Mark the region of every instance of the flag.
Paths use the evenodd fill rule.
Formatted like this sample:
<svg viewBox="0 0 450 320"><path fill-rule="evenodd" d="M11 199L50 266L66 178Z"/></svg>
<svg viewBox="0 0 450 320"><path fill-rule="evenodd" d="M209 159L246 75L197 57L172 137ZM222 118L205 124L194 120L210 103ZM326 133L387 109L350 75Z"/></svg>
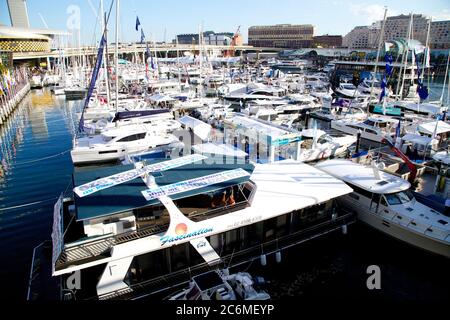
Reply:
<svg viewBox="0 0 450 320"><path fill-rule="evenodd" d="M102 61L102 56L104 48L106 44L106 39L104 34L101 39L97 54L97 57L95 65L92 71L92 75L90 83L87 94L82 112L80 119L79 126L79 131L82 132L84 131L84 114L85 110L88 106L91 97L95 86L100 68Z"/></svg>
<svg viewBox="0 0 450 320"><path fill-rule="evenodd" d="M386 95L386 91L387 83L386 74L385 74L381 83L381 92L379 100L380 103L383 100Z"/></svg>
<svg viewBox="0 0 450 320"><path fill-rule="evenodd" d="M155 64L154 66L153 56L151 56L151 67L152 69L156 69Z"/></svg>
<svg viewBox="0 0 450 320"><path fill-rule="evenodd" d="M395 136L395 140L396 139L400 137L401 121L400 119L396 128Z"/></svg>
<svg viewBox="0 0 450 320"><path fill-rule="evenodd" d="M141 40L140 41L142 45L143 41L144 43L145 37L142 27L141 29Z"/></svg>
<svg viewBox="0 0 450 320"><path fill-rule="evenodd" d="M426 47L424 52L425 56L425 68L430 68L430 51L428 47Z"/></svg>
<svg viewBox="0 0 450 320"><path fill-rule="evenodd" d="M140 25L140 22L138 16L136 18L136 23L135 28L137 32Z"/></svg>
<svg viewBox="0 0 450 320"><path fill-rule="evenodd" d="M421 100L421 101L425 100L428 96L429 95L427 86L424 85L422 80L421 77L421 71L418 57L415 55L417 65L418 73L418 81L417 92Z"/></svg>

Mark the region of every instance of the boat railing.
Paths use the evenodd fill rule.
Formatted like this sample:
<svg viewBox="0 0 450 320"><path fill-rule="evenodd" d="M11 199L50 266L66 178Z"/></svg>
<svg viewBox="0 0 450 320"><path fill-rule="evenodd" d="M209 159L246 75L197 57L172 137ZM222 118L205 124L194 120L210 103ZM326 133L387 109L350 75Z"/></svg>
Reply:
<svg viewBox="0 0 450 320"><path fill-rule="evenodd" d="M343 225L347 225L352 224L355 220L355 214L340 207L341 215L337 217L309 225L295 232L261 243L256 244L246 249L226 255L221 257L221 262L212 268L229 268L239 266L257 259L262 255L271 255L320 236L341 229ZM205 262L189 268L182 269L165 275L130 285L129 287L96 297L89 298L89 300L138 299L172 290L176 290L185 285L191 280L193 276L210 271L212 267Z"/></svg>
<svg viewBox="0 0 450 320"><path fill-rule="evenodd" d="M112 235L108 237L96 238L90 241L87 239L80 243L71 243L66 245L63 252L60 255L56 263L55 269L58 270L62 269L67 266L81 264L89 261L106 258L110 256L112 247L116 245L161 233L167 230L169 224L165 224L163 225L146 227L136 231L132 231L115 235Z"/></svg>

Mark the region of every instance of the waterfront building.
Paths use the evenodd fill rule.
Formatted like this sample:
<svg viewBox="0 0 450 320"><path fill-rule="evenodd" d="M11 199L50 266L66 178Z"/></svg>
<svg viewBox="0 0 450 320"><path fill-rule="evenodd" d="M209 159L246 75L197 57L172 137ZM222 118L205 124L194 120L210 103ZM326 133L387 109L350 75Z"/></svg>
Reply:
<svg viewBox="0 0 450 320"><path fill-rule="evenodd" d="M281 25L261 26L251 26L248 31L248 39L249 45L257 47L301 48L307 48L312 46L313 42L314 26L310 24L297 25L287 24L279 24Z"/></svg>
<svg viewBox="0 0 450 320"><path fill-rule="evenodd" d="M315 47L330 48L337 48L342 47L343 37L340 35L331 35L325 34L327 35L315 36L313 38L313 44Z"/></svg>
<svg viewBox="0 0 450 320"><path fill-rule="evenodd" d="M384 41L388 41L397 40L401 38L408 38L408 30L410 22L411 16L402 14L397 16L387 17L386 22L384 33ZM429 19L421 14L413 14L413 21L412 38L419 41L424 44L426 43L427 29Z"/></svg>
<svg viewBox="0 0 450 320"><path fill-rule="evenodd" d="M203 34L204 43L207 45L228 45L231 43L234 34L230 32L224 32L216 33L213 31L204 31ZM199 45L199 33L193 34L181 34L176 36L179 44L194 44ZM242 37L239 44L236 45L242 45Z"/></svg>
<svg viewBox="0 0 450 320"><path fill-rule="evenodd" d="M378 44L378 35L380 31L381 20L369 26L357 26L343 37L343 46L350 48L376 48ZM408 31L411 15L402 15L387 17L384 34L383 41L391 41L401 39L408 38ZM450 19L443 21L432 21L430 29L429 44L431 49L450 49ZM427 38L428 25L431 19L421 14L414 14L413 17L412 39L415 39L425 45Z"/></svg>
<svg viewBox="0 0 450 320"><path fill-rule="evenodd" d="M344 36L343 41L343 46L345 47L359 49L374 48L377 46L378 38L380 32L380 28L376 23L371 26L357 26L346 35Z"/></svg>
<svg viewBox="0 0 450 320"><path fill-rule="evenodd" d="M434 21L431 23L430 36L430 45L431 49L450 49L450 20L443 21Z"/></svg>

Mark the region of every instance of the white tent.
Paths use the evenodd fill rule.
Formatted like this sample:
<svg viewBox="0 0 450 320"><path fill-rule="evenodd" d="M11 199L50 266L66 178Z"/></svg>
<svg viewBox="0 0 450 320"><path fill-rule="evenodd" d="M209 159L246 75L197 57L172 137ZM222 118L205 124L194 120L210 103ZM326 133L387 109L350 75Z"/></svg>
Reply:
<svg viewBox="0 0 450 320"><path fill-rule="evenodd" d="M245 158L247 155L247 153L228 144L205 143L204 144L194 145L192 148L196 153L206 155L204 154L215 155L219 155L238 158Z"/></svg>
<svg viewBox="0 0 450 320"><path fill-rule="evenodd" d="M159 94L157 94L150 96L149 99L154 102L166 102L175 101L175 99L171 98L171 97Z"/></svg>
<svg viewBox="0 0 450 320"><path fill-rule="evenodd" d="M435 131L436 127L436 121L431 121L433 122L430 122L419 125L418 130L421 132L432 135ZM447 123L439 120L437 126L436 134L440 134L448 132L450 132L450 124Z"/></svg>
<svg viewBox="0 0 450 320"><path fill-rule="evenodd" d="M189 128L193 130L194 134L195 134L203 140L207 140L211 131L212 127L208 124L195 118L188 116L184 116L179 119L179 122L187 128Z"/></svg>

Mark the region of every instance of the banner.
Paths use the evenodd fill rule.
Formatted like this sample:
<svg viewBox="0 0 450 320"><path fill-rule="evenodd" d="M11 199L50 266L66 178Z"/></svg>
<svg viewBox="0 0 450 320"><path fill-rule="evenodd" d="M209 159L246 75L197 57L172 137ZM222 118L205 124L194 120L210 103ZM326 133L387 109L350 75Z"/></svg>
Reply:
<svg viewBox="0 0 450 320"><path fill-rule="evenodd" d="M84 127L84 112L88 105L94 89L99 71L102 63L103 52L106 41L105 36L103 35L99 46L96 63L93 70L89 88L80 119L79 127L79 131L82 132ZM118 72L116 69L116 77Z"/></svg>
<svg viewBox="0 0 450 320"><path fill-rule="evenodd" d="M74 192L80 197L87 196L101 190L126 182L133 180L147 173L165 171L199 161L206 159L207 157L199 154L195 154L184 157L178 158L149 165L139 169L134 169L119 173L108 177L102 178L74 188Z"/></svg>
<svg viewBox="0 0 450 320"><path fill-rule="evenodd" d="M55 265L62 251L64 243L63 235L62 228L63 230L62 223L62 209L63 195L61 194L54 206L53 220L53 224L51 238L52 236L52 275L55 271Z"/></svg>
<svg viewBox="0 0 450 320"><path fill-rule="evenodd" d="M240 168L235 169L214 174L179 182L172 184L154 188L149 189L141 192L147 201L159 198L163 196L168 196L185 192L190 191L196 190L207 186L217 184L228 181L240 178L251 175L248 172Z"/></svg>

